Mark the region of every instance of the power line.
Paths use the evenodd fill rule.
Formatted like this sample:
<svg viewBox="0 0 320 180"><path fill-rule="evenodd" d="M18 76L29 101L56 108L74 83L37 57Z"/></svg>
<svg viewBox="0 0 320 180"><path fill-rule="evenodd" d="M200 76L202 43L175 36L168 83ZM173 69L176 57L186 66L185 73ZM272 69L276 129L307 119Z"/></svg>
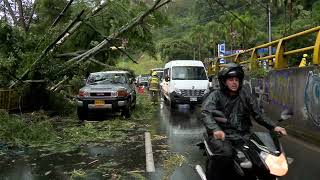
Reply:
<svg viewBox="0 0 320 180"><path fill-rule="evenodd" d="M202 19L194 23L198 23L200 24L208 22L212 20L212 19L215 19L215 20L215 22L220 23L218 24L223 24L224 26L228 26L227 25L218 19L216 19L215 18L217 17L215 16L219 16L224 14L224 11L223 13L217 14L210 16L205 17ZM193 26L196 24L191 25L186 23L184 24L182 24L178 27L180 27L188 28ZM242 8L248 5L248 4L241 6L234 9L233 10L241 9ZM174 28L176 27L172 27L170 28L166 28L166 30L169 30ZM231 8L230 9L231 11Z"/></svg>
<svg viewBox="0 0 320 180"><path fill-rule="evenodd" d="M230 10L227 9L220 1L216 0L213 0L226 11L228 12L241 22L242 24L251 30L253 30L253 28L245 23L245 22Z"/></svg>

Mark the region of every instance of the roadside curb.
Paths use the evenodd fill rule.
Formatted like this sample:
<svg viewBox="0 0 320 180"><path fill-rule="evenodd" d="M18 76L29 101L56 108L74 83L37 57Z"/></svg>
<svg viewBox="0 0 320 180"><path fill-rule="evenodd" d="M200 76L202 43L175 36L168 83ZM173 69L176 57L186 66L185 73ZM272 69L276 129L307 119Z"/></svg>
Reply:
<svg viewBox="0 0 320 180"><path fill-rule="evenodd" d="M153 156L151 140L151 136L149 132L145 132L145 146L146 162L146 172L155 172L155 168Z"/></svg>

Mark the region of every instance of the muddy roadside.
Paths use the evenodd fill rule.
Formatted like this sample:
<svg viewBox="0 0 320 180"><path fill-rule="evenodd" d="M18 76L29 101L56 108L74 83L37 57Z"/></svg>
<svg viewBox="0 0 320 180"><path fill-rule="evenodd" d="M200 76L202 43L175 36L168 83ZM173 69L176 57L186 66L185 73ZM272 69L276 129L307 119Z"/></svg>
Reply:
<svg viewBox="0 0 320 180"><path fill-rule="evenodd" d="M42 111L25 114L21 116L15 115L11 115L1 110L0 151L0 176L9 179L147 179L148 175L145 171L145 161L144 132L150 131L152 135L152 144L156 145L155 151L157 152L155 158L156 162L163 162L167 169L163 176L165 180L173 169L182 163L175 160L176 155L171 154L166 147L166 137L161 136L156 134L156 124L153 119L154 112L157 110L158 106L151 103L146 95L140 95L135 109L132 114L131 118L125 119L119 116L112 116L107 118L107 120L89 121L79 124L78 120L74 117L48 117L46 113Z"/></svg>

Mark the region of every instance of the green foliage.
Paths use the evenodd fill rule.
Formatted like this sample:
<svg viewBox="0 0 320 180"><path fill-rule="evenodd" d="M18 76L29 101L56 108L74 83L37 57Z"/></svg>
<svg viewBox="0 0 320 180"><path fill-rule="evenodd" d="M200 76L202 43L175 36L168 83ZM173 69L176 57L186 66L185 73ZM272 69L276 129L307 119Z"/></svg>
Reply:
<svg viewBox="0 0 320 180"><path fill-rule="evenodd" d="M169 157L168 155L164 161L164 175L165 179L169 179L169 178L173 172L174 172L176 168L180 167L185 163L187 163L186 157L180 154L171 154Z"/></svg>
<svg viewBox="0 0 320 180"><path fill-rule="evenodd" d="M159 37L157 46L161 47L164 42L171 43L175 43L171 38L177 41L186 41L194 48L196 52L201 52L200 60L208 57L217 56L217 43L225 42L227 50L242 49L246 49L268 42L266 4L248 0L236 0L220 1L224 7L212 0L207 1L199 0L195 1L188 1L184 4L180 1L169 7L167 13L171 22L171 26L160 29L157 33L157 37ZM282 37L320 25L319 14L320 7L319 0L308 1L302 0L293 2L291 10L288 1L272 1L272 35L273 39L278 39ZM306 39L296 39L297 44L306 44ZM166 58L166 54L161 54L162 58ZM158 48L161 53L164 48ZM188 12L180 12L185 10L188 9ZM187 49L184 54L189 54Z"/></svg>
<svg viewBox="0 0 320 180"><path fill-rule="evenodd" d="M70 93L74 95L77 94L78 94L79 89L85 85L85 78L87 77L83 76L73 76L73 78L69 81L70 89L71 92Z"/></svg>
<svg viewBox="0 0 320 180"><path fill-rule="evenodd" d="M268 73L266 69L262 68L258 68L256 69L251 71L249 76L252 78L262 78L266 76L267 76Z"/></svg>
<svg viewBox="0 0 320 180"><path fill-rule="evenodd" d="M95 64L84 62L65 71L61 71L66 69L65 62L73 57L63 58L55 58L56 54L84 51L92 48L100 42L106 37L116 32L127 24L133 19L141 14L148 8L147 4L141 1L132 1L126 0L112 1L108 1L106 6L99 12L93 16L87 16L93 8L99 5L100 1L91 0L87 1L75 1L67 10L55 27L50 27L67 3L69 1L63 0L54 1L48 0L38 1L29 31L25 32L17 25L13 25L4 21L0 21L0 43L0 71L1 87L7 87L12 80L16 79L14 76L18 77L27 70L31 70L25 79L45 79L51 81L48 85L52 85L60 81L64 75L73 76L82 76L89 72L99 71L105 68ZM143 52L156 56L156 51L152 34L153 29L160 27L166 22L166 17L160 12L156 12L144 19L143 23L127 32L117 39L110 45L125 46L125 50L133 55ZM47 47L60 35L82 10L86 10L81 20L83 20L81 26L55 51L49 52L47 56L42 57L36 65L31 69L30 68ZM108 47L105 48L94 56L95 59L106 64L115 65L117 60L123 56L123 52L113 51ZM88 24L92 25L94 29L89 26Z"/></svg>
<svg viewBox="0 0 320 180"><path fill-rule="evenodd" d="M47 110L55 112L53 113L59 115L63 116L67 116L73 114L76 107L75 103L65 97L66 92L65 94L61 93L55 93L49 92L48 99L48 105L46 108Z"/></svg>
<svg viewBox="0 0 320 180"><path fill-rule="evenodd" d="M185 40L177 39L177 40L167 38L169 39L164 39L163 41L159 42L158 47L158 51L159 51L161 56L164 60L166 62L176 59L193 59L194 53L196 53L194 47L193 49L193 45L189 42Z"/></svg>
<svg viewBox="0 0 320 180"><path fill-rule="evenodd" d="M57 136L54 131L52 124L48 121L48 117L42 112L36 112L31 114L29 122L21 118L15 117L10 116L6 111L0 111L0 127L1 125L0 134L0 140L6 143L10 143L14 145L38 145L52 142L56 140Z"/></svg>
<svg viewBox="0 0 320 180"><path fill-rule="evenodd" d="M152 105L147 95L138 95L136 108L133 112L131 119L125 120L120 117L116 117L99 123L87 122L80 126L75 119L64 118L61 126L58 122L54 122L52 118L48 117L44 111L35 112L30 114L27 114L21 117L9 115L6 111L0 111L0 140L1 142L19 146L30 146L40 148L40 149L52 152L68 152L76 149L81 145L93 142L103 142L107 141L122 142L128 135L127 131L131 131L138 127L143 127L152 120L152 116L156 109L156 107Z"/></svg>
<svg viewBox="0 0 320 180"><path fill-rule="evenodd" d="M71 180L78 179L85 179L86 177L86 172L81 169L77 169L79 170L73 170L71 173L71 177L70 178Z"/></svg>
<svg viewBox="0 0 320 180"><path fill-rule="evenodd" d="M54 21L56 19L67 3L67 1L65 0L54 0L56 1L48 0L43 0L39 1L36 9L36 13L38 17L36 20L36 27L37 32L46 31L46 30ZM70 13L70 10L66 12L61 20L62 22L67 22L70 17L71 11Z"/></svg>
<svg viewBox="0 0 320 180"><path fill-rule="evenodd" d="M137 61L138 61L139 64L136 64L131 61L132 60L126 59L119 59L117 64L116 66L121 69L128 69L134 72L134 74L138 75L142 74L146 74L150 72L150 69L155 68L163 67L164 66L164 62L158 59L154 59L154 58L146 54L142 54Z"/></svg>

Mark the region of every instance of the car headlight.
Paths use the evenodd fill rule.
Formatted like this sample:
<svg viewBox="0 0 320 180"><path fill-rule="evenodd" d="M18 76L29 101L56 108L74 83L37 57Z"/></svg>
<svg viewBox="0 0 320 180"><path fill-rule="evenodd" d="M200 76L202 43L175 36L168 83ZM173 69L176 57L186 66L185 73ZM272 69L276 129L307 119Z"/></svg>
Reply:
<svg viewBox="0 0 320 180"><path fill-rule="evenodd" d="M206 94L210 92L209 88L207 88L204 92L204 94Z"/></svg>
<svg viewBox="0 0 320 180"><path fill-rule="evenodd" d="M79 90L79 95L78 93L79 97L88 97L89 96L89 92L87 92L83 90Z"/></svg>
<svg viewBox="0 0 320 180"><path fill-rule="evenodd" d="M117 96L120 97L125 97L129 95L129 94L126 90L122 89L124 90L118 90L117 92Z"/></svg>
<svg viewBox="0 0 320 180"><path fill-rule="evenodd" d="M288 171L288 164L285 156L284 153L282 153L278 156L275 156L271 154L269 154L265 152L261 151L260 154L260 156L264 159L265 163L268 167L270 171L270 173L276 176L284 176Z"/></svg>
<svg viewBox="0 0 320 180"><path fill-rule="evenodd" d="M178 94L182 94L180 89L176 88L173 90Z"/></svg>

